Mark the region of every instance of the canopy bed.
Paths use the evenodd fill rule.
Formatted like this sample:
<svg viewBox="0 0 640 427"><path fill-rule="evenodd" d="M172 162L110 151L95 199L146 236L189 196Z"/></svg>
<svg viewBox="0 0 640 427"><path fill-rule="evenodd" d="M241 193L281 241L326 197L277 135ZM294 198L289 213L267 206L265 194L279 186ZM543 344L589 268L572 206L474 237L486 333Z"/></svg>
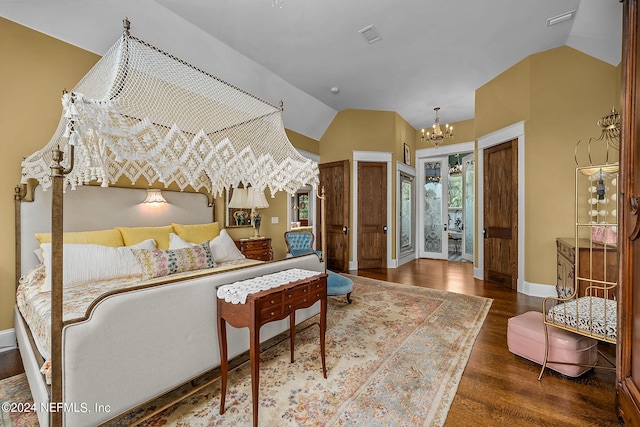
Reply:
<svg viewBox="0 0 640 427"><path fill-rule="evenodd" d="M213 197L240 185L262 191L295 193L299 187L318 184L318 164L299 155L285 136L281 107L275 107L131 35L126 19L123 35L71 92L62 94L63 115L52 139L44 148L23 160L22 168L23 187L16 190L16 276L21 277L15 319L20 348L34 401L54 409L39 415L41 425L94 426L166 392L221 364L217 342L215 289L222 285L288 269L324 272L324 264L315 254L272 262L224 258L234 250L224 246L231 238L213 222L213 207L201 194ZM141 177L150 185L158 182L191 192L171 192L173 212L141 214L133 200L143 200L142 190L110 188L127 180L135 184ZM37 296L48 327L30 328L28 294ZM246 330L229 331L229 355L239 354L249 348ZM266 325L260 339L265 340L289 328L284 320ZM297 313L298 323L319 312L318 304ZM35 192L25 190L27 183L38 182ZM39 370L50 373L50 389ZM34 237L36 233L49 230L50 234ZM39 264L33 253L41 249ZM83 302L69 302L77 295Z"/></svg>

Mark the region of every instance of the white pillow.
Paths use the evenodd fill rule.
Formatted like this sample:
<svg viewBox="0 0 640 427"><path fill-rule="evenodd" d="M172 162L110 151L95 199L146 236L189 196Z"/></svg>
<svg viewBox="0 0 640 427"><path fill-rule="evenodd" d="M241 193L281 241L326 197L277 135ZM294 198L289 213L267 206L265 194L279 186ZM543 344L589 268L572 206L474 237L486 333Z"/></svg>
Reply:
<svg viewBox="0 0 640 427"><path fill-rule="evenodd" d="M63 244L63 287L127 277L142 277L142 268L130 249L155 249L155 242L152 238L134 245L127 247L113 247L91 244ZM45 281L40 290L42 292L51 292L51 243L41 244L46 272Z"/></svg>
<svg viewBox="0 0 640 427"><path fill-rule="evenodd" d="M245 259L245 257L237 247L234 242L225 229L222 229L219 235L210 241L210 248L214 261L218 264L229 261Z"/></svg>
<svg viewBox="0 0 640 427"><path fill-rule="evenodd" d="M181 249L188 248L196 245L194 244L186 241L175 233L170 233L169 238L170 238L169 245L169 250Z"/></svg>

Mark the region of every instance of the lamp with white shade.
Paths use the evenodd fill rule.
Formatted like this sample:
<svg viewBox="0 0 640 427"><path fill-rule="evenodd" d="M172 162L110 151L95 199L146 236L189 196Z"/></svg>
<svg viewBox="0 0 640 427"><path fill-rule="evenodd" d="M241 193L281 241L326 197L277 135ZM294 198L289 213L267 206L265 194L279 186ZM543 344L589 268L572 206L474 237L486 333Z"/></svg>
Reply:
<svg viewBox="0 0 640 427"><path fill-rule="evenodd" d="M254 233L253 238L260 238L259 231L261 220L261 216L257 209L268 208L269 206L265 196L264 191L258 189L253 187L251 187L246 190L248 190L245 205L246 208L251 208L251 214L252 224L254 228Z"/></svg>
<svg viewBox="0 0 640 427"><path fill-rule="evenodd" d="M243 209L247 208L246 204L247 196L248 192L246 188L234 188L232 194L231 199L228 204L228 208L239 209L233 212L233 216L235 220L236 226L242 226L247 224L248 217L247 213Z"/></svg>

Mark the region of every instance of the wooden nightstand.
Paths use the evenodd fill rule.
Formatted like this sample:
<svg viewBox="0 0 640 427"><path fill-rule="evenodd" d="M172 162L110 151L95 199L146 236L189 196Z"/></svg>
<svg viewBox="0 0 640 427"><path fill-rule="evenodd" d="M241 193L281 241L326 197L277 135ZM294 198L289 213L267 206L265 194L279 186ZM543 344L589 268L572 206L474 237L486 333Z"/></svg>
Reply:
<svg viewBox="0 0 640 427"><path fill-rule="evenodd" d="M238 248L246 258L264 261L269 261L273 259L273 256L271 244L271 238L261 237L262 238L250 239L242 239L235 241L236 245Z"/></svg>

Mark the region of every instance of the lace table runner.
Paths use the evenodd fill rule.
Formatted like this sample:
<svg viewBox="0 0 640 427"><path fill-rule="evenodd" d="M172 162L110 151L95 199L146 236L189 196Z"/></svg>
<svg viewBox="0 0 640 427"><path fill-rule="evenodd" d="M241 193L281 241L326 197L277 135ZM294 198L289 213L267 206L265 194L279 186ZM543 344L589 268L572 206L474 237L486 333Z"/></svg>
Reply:
<svg viewBox="0 0 640 427"><path fill-rule="evenodd" d="M320 272L301 269L295 269L290 269L249 279L239 281L229 284L221 286L217 289L217 297L233 304L245 304L248 294L256 293L261 291L278 287L282 285L322 274Z"/></svg>

